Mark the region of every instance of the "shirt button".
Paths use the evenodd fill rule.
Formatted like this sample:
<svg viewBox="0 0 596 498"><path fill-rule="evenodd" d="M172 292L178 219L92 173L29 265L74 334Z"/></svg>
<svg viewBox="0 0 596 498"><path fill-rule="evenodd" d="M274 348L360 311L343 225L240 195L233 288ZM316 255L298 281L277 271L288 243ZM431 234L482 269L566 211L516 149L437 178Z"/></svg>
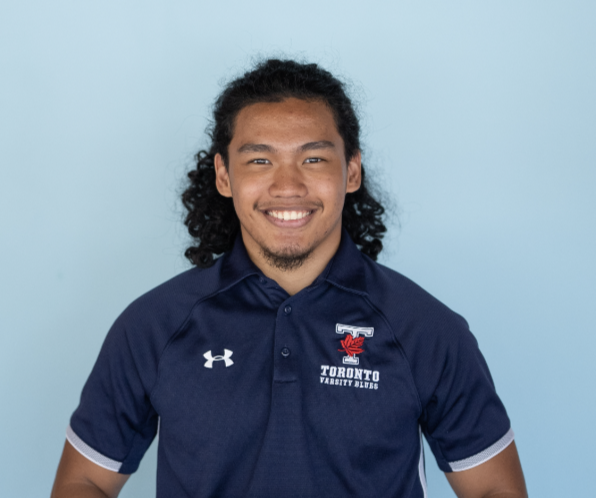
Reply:
<svg viewBox="0 0 596 498"><path fill-rule="evenodd" d="M285 347L281 350L282 357L286 358L290 355L290 351L289 348Z"/></svg>
<svg viewBox="0 0 596 498"><path fill-rule="evenodd" d="M261 283L265 283L265 281L266 281L264 277L259 277L260 284Z"/></svg>
<svg viewBox="0 0 596 498"><path fill-rule="evenodd" d="M285 314L290 314L292 310L291 306L287 305L284 309Z"/></svg>

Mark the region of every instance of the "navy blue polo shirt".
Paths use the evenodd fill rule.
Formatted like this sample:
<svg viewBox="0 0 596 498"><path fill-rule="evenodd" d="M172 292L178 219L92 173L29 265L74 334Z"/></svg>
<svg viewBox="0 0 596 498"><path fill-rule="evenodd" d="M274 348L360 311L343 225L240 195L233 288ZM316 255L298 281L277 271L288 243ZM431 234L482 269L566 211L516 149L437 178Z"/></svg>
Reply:
<svg viewBox="0 0 596 498"><path fill-rule="evenodd" d="M158 436L157 497L342 497L347 496L426 497L422 435L426 437L440 468L446 472L465 470L492 458L514 440L508 416L495 390L490 373L465 320L405 277L363 255L344 230L339 249L320 276L310 286L291 297L251 262L241 239L210 268L188 270L137 299L118 318L108 334L67 431L68 439L77 450L102 467L125 474L134 472L154 437Z"/></svg>

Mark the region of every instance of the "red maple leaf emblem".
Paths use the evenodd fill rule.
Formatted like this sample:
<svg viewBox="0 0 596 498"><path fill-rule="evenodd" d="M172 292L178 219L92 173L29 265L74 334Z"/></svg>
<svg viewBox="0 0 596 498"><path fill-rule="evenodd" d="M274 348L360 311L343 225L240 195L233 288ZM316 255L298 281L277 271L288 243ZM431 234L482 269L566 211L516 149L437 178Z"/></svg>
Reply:
<svg viewBox="0 0 596 498"><path fill-rule="evenodd" d="M338 350L338 351L347 353L350 356L354 356L365 351L361 347L364 341L364 337L359 337L354 339L352 335L347 335L345 339L340 341L343 348Z"/></svg>

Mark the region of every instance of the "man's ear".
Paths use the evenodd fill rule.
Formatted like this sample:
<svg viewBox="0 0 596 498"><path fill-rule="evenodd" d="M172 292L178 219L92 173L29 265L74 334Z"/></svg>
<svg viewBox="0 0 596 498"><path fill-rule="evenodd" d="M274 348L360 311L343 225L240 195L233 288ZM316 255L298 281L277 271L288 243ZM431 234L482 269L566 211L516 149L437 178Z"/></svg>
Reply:
<svg viewBox="0 0 596 498"><path fill-rule="evenodd" d="M347 180L346 193L351 193L356 191L360 188L362 179L361 172L361 152L357 151L352 157L349 161L347 167Z"/></svg>
<svg viewBox="0 0 596 498"><path fill-rule="evenodd" d="M222 196L227 197L232 197L229 174L222 157L221 154L217 153L214 158L214 162L216 179L216 187L218 191Z"/></svg>

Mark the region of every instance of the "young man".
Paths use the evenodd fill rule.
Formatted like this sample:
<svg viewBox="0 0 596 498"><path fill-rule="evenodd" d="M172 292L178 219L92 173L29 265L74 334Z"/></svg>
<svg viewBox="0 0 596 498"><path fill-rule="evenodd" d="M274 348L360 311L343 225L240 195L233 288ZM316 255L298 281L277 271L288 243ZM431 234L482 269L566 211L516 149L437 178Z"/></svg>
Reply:
<svg viewBox="0 0 596 498"><path fill-rule="evenodd" d="M197 243L185 255L197 266L142 296L125 310L111 329L70 423L52 497L115 497L159 431L157 497L426 497L422 434L427 438L439 465L459 497L526 497L525 485L507 414L495 391L488 369L464 320L406 278L374 261L381 249L383 207L369 193L361 162L358 120L340 82L320 67L270 59L228 85L215 104L211 150L199 152L183 201L189 212L186 223Z"/></svg>

